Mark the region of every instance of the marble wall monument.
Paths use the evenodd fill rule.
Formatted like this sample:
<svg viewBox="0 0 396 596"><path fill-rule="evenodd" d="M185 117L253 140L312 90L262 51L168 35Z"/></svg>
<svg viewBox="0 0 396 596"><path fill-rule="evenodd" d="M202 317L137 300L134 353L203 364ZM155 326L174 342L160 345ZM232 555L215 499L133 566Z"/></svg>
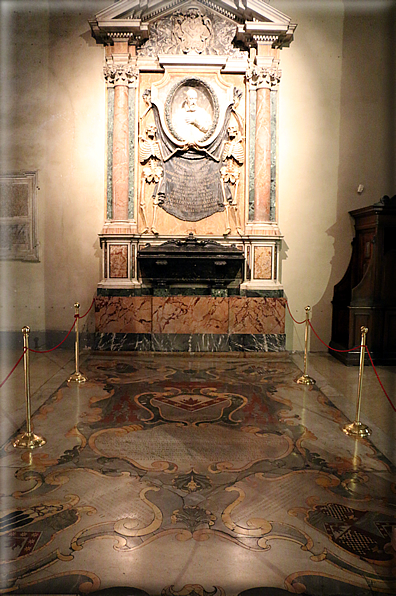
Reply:
<svg viewBox="0 0 396 596"><path fill-rule="evenodd" d="M104 47L104 81L107 91L107 141L106 216L100 238L103 255L103 280L99 283L96 304L97 347L102 349L187 350L283 350L285 343L284 327L285 303L279 265L281 234L277 221L277 115L281 49L291 44L295 26L288 17L261 0L236 4L225 1L154 1L120 0L96 15L90 22L93 38ZM197 265L192 256L194 250L204 263L209 248L218 268L228 266L228 261L219 255L243 254L241 270L231 282L224 284L194 275ZM174 255L175 245L188 260L183 275L165 284L160 268L168 264L164 247L171 246ZM158 246L158 275L146 278L139 262L148 246L152 254ZM218 246L218 256L213 256L213 246Z"/></svg>

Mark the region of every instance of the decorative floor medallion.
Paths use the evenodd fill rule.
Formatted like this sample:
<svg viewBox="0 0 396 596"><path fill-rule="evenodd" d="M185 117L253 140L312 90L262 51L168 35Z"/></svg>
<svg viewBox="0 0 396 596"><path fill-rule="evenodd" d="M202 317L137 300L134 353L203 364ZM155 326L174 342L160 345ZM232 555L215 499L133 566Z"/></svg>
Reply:
<svg viewBox="0 0 396 596"><path fill-rule="evenodd" d="M1 561L0 594L86 594L96 592L105 596L264 596L287 593L310 594L317 596L395 594L395 552L392 546L396 501L395 467L368 439L354 440L341 431L346 418L316 387L304 388L293 383L298 371L286 355L194 357L114 353L90 355L84 367L89 379L81 388L64 383L33 417L34 428L48 439L46 445L30 453L12 448L12 436L0 452L3 477L0 520Z"/></svg>
<svg viewBox="0 0 396 596"><path fill-rule="evenodd" d="M178 393L171 397L164 395L157 398L157 400L168 405L192 412L195 412L203 408L230 401L225 397L213 394L214 389L205 387L199 388L192 387L189 393ZM175 389L175 391L180 391L180 389Z"/></svg>

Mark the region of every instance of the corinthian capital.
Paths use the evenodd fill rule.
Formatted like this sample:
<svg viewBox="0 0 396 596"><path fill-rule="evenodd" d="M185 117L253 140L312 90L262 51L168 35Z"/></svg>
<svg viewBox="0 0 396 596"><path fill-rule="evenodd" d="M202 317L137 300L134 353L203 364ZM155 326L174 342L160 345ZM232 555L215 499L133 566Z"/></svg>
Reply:
<svg viewBox="0 0 396 596"><path fill-rule="evenodd" d="M108 86L115 86L119 85L128 86L133 86L136 84L138 76L138 69L134 66L130 64L119 64L117 65L106 65L104 68L104 77L106 82Z"/></svg>
<svg viewBox="0 0 396 596"><path fill-rule="evenodd" d="M281 75L282 74L280 69L278 60L273 60L272 65L270 66L260 66L254 63L253 60L249 60L248 67L246 71L246 77L249 82L251 87L256 89L261 88L273 89L276 88L280 81Z"/></svg>

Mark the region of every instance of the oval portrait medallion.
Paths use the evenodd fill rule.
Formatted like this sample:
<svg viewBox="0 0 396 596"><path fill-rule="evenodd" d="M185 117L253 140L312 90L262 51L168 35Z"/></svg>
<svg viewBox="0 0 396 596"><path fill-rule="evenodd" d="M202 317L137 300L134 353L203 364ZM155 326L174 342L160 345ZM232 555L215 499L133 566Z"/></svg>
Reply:
<svg viewBox="0 0 396 596"><path fill-rule="evenodd" d="M177 83L170 92L167 98L165 108L165 115L167 126L174 137L180 141L187 143L202 143L211 137L216 128L219 117L219 109L217 96L209 85L203 80L196 77L187 77Z"/></svg>

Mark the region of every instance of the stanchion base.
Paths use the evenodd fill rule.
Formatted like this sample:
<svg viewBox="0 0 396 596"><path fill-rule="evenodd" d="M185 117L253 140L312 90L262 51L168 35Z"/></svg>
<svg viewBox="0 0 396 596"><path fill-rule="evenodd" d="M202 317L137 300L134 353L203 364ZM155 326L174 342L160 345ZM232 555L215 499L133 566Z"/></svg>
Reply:
<svg viewBox="0 0 396 596"><path fill-rule="evenodd" d="M372 430L368 426L364 424L359 421L355 421L352 423L343 426L343 432L349 436L360 437L366 437L372 434Z"/></svg>
<svg viewBox="0 0 396 596"><path fill-rule="evenodd" d="M24 432L17 436L17 437L13 443L14 448L25 448L32 449L43 446L47 442L45 438L37 435L32 432Z"/></svg>
<svg viewBox="0 0 396 596"><path fill-rule="evenodd" d="M308 375L307 374L303 374L303 375L296 379L295 382L298 384L308 385L312 385L316 384L316 381Z"/></svg>
<svg viewBox="0 0 396 596"><path fill-rule="evenodd" d="M83 374L79 372L75 372L69 377L68 382L85 383L88 379Z"/></svg>

